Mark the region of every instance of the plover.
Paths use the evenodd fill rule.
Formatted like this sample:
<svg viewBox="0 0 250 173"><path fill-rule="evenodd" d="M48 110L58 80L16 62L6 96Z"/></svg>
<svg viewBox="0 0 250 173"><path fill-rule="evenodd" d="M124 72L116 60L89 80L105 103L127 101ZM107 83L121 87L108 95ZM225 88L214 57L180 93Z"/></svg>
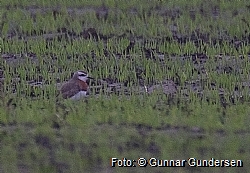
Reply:
<svg viewBox="0 0 250 173"><path fill-rule="evenodd" d="M78 100L84 97L88 94L88 90L89 86L88 87L87 80L90 79L94 79L91 77L89 77L87 72L80 70L78 71L76 71L73 76L69 81L62 85L62 86L60 90L61 94L64 99L69 99L67 98L74 100Z"/></svg>

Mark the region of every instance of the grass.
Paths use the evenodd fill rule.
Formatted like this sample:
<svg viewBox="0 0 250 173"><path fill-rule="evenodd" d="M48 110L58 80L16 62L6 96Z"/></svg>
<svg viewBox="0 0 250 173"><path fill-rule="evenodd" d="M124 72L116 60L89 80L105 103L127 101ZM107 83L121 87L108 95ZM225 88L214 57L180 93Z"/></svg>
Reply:
<svg viewBox="0 0 250 173"><path fill-rule="evenodd" d="M111 167L109 162L112 157L132 159L155 157L161 159L187 159L193 157L200 159L241 159L244 163L244 167L236 168L191 168L187 166L183 168L168 168L171 172L212 172L233 172L246 171L249 149L249 90L247 85L249 60L249 24L245 18L249 15L248 1L239 1L235 2L221 1L204 2L194 0L190 2L182 1L158 1L147 3L140 1L119 2L110 0L90 2L77 1L73 3L68 1L53 2L45 1L13 1L1 3L0 41L0 51L1 55L0 66L4 79L0 81L0 139L0 161L0 172L146 172L166 172L159 168L129 168ZM77 102L57 98L57 81L62 82L68 80L73 72L80 69L87 70L94 78L106 80L102 93L96 95L94 90L89 97ZM177 90L175 94L165 94L159 89L150 94L145 92L145 86L149 88L163 83L166 79L175 81ZM114 92L107 92L110 79L112 84L117 83L122 88L116 87ZM99 17L100 7L108 9L108 16ZM31 86L40 81L41 87ZM99 82L92 81L91 88Z"/></svg>

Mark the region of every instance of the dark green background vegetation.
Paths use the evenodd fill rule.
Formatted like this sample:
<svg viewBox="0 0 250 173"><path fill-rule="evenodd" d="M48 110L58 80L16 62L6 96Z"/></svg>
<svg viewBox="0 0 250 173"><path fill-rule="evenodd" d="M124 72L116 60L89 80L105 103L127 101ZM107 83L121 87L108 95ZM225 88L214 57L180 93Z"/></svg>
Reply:
<svg viewBox="0 0 250 173"><path fill-rule="evenodd" d="M0 172L160 172L247 172L250 158L249 136L250 130L249 86L250 30L250 4L248 0L236 1L202 1L198 0L158 1L135 0L123 1L110 0L102 1L27 1L9 0L0 2L0 157ZM192 168L188 166L180 168L153 168L149 166L145 168L110 168L111 157L133 159L143 158L174 159L183 160L192 157L199 159L241 159L245 167L235 168ZM78 102L56 98L58 86L71 77L71 73L80 69L87 70L96 80L90 81L91 96ZM167 85L166 80L174 85Z"/></svg>

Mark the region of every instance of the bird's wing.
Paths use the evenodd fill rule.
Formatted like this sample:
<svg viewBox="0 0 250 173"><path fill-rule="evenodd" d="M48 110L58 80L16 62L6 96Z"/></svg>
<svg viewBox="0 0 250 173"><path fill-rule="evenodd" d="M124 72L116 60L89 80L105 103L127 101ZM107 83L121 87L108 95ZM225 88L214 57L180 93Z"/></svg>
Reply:
<svg viewBox="0 0 250 173"><path fill-rule="evenodd" d="M62 97L66 99L67 98L69 98L73 96L77 93L79 92L80 88L80 87L77 83L69 81L69 82L66 83L62 86L60 92L61 90Z"/></svg>

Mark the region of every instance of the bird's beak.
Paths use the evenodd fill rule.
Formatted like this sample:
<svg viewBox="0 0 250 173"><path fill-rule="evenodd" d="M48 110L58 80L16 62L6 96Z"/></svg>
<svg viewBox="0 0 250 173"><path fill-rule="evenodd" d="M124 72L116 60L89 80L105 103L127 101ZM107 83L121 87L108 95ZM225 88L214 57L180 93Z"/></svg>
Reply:
<svg viewBox="0 0 250 173"><path fill-rule="evenodd" d="M93 77L89 77L89 76L86 78L91 79L95 79Z"/></svg>

